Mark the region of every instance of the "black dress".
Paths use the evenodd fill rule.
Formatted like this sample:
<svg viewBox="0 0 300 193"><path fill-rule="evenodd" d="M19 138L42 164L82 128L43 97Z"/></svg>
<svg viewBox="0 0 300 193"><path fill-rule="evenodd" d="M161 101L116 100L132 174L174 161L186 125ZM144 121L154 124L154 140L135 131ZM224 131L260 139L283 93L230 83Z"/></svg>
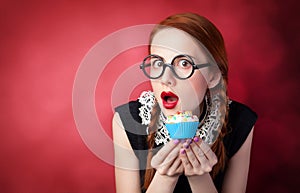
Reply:
<svg viewBox="0 0 300 193"><path fill-rule="evenodd" d="M147 139L146 126L141 124L142 120L139 114L139 109L141 105L138 101L132 101L116 108L116 112L118 112L133 150L134 150L135 154L139 160L140 168L141 168L140 173L141 179L140 177L141 186L143 186L144 177L146 165L147 151ZM235 101L232 101L229 106L228 125L227 127L229 131L224 138L223 141L226 151L227 158L230 159L239 149L245 141L247 137L255 123L257 119L257 114L251 110L251 109L244 105ZM184 175L181 175L178 180L178 181L174 190L175 193L190 193L192 192L187 179ZM221 192L224 177L226 170L226 166L224 171L218 173L214 180L214 183L218 191ZM146 191L141 188L142 192Z"/></svg>

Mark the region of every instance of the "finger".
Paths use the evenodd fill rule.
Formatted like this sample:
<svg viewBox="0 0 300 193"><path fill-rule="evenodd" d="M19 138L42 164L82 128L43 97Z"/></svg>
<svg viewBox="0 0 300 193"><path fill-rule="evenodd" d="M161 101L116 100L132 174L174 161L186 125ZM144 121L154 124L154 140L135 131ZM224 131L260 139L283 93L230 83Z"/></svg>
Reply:
<svg viewBox="0 0 300 193"><path fill-rule="evenodd" d="M180 149L180 146L179 146L175 148L174 148L166 158L166 159L162 161L162 163L157 164L159 165L155 165L151 162L152 167L156 169L160 174L172 176L173 174L174 176L173 172L180 164L180 162L176 161L176 158L178 158L178 153ZM173 164L175 164L174 169L172 168L173 171L170 172L170 168L171 168Z"/></svg>
<svg viewBox="0 0 300 193"><path fill-rule="evenodd" d="M200 147L202 150L204 154L207 158L211 166L215 165L217 162L217 158L215 154L211 149L209 145L204 142L203 141L200 145Z"/></svg>
<svg viewBox="0 0 300 193"><path fill-rule="evenodd" d="M196 144L198 143L193 143L192 145L191 143L191 148L194 153L198 159L204 156L205 158L205 155L201 149L199 145Z"/></svg>
<svg viewBox="0 0 300 193"><path fill-rule="evenodd" d="M209 170L210 166L209 162L203 151L197 144L193 143L192 145L191 143L191 149L193 150L194 154L198 160L199 164L200 164L200 168L201 168L206 171L207 170Z"/></svg>
<svg viewBox="0 0 300 193"><path fill-rule="evenodd" d="M211 165L205 155L201 155L203 156L199 156L199 160L201 167L201 169L205 172L210 172L212 169Z"/></svg>
<svg viewBox="0 0 300 193"><path fill-rule="evenodd" d="M169 176L173 176L177 174L178 174L177 171L181 164L181 159L178 157L177 157L169 168L167 174Z"/></svg>
<svg viewBox="0 0 300 193"><path fill-rule="evenodd" d="M180 151L180 146L177 147L172 150L172 151L161 164L156 167L157 171L161 174L162 174L166 175L171 176L175 175L177 170L181 164L181 160L178 155L179 149Z"/></svg>
<svg viewBox="0 0 300 193"><path fill-rule="evenodd" d="M154 166L154 167L159 165L164 162L167 157L171 154L171 158L170 156L167 161L173 160L178 154L179 142L179 140L172 140L169 142L160 149L155 156L154 155L151 161L151 165ZM177 146L177 151L174 151L174 148L175 150Z"/></svg>
<svg viewBox="0 0 300 193"><path fill-rule="evenodd" d="M186 139L183 144L183 147L187 149L188 147L189 149L190 144L194 141L191 139Z"/></svg>
<svg viewBox="0 0 300 193"><path fill-rule="evenodd" d="M173 162L178 156L181 146L182 145L178 145L173 149L172 150L163 161L162 164L163 165L167 164L168 165L172 164Z"/></svg>
<svg viewBox="0 0 300 193"><path fill-rule="evenodd" d="M204 141L203 141L201 141L200 146L199 146L206 155L211 149Z"/></svg>
<svg viewBox="0 0 300 193"><path fill-rule="evenodd" d="M181 149L180 152L180 158L185 171L188 170L186 171L192 170L192 165L191 165L189 160L186 154L186 150L185 149Z"/></svg>
<svg viewBox="0 0 300 193"><path fill-rule="evenodd" d="M187 157L189 161L193 168L198 169L200 168L200 164L199 160L196 155L192 148L193 147L197 145L193 144L190 144L190 147L189 147L185 149Z"/></svg>
<svg viewBox="0 0 300 193"><path fill-rule="evenodd" d="M197 158L198 158L200 165L201 170L204 172L210 172L212 170L212 166L213 166L210 162L206 156L205 152L200 148L202 144L204 144L203 141L200 145L200 147L198 145L194 144L191 147L195 153ZM205 147L204 149L206 150Z"/></svg>
<svg viewBox="0 0 300 193"><path fill-rule="evenodd" d="M193 141L191 144L198 146L199 149L203 141L200 137L195 137L194 136Z"/></svg>
<svg viewBox="0 0 300 193"><path fill-rule="evenodd" d="M180 163L177 169L176 170L177 175L178 174L182 174L184 171L184 166L183 166L181 158L179 156L180 162Z"/></svg>

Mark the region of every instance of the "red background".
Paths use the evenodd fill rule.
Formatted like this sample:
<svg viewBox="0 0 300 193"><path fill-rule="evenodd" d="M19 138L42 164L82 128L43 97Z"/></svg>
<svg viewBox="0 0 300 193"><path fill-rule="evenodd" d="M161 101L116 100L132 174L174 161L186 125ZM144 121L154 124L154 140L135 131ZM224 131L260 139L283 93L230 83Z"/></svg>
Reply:
<svg viewBox="0 0 300 193"><path fill-rule="evenodd" d="M36 192L77 193L115 192L113 167L97 158L84 144L77 130L72 113L72 89L76 72L84 56L93 45L107 35L122 28L134 25L149 23L156 23L170 14L188 11L195 12L205 16L215 23L223 34L228 51L230 66L229 91L231 98L246 103L258 113L259 117L255 130L248 186L247 192L296 192L300 169L298 152L299 146L298 137L300 133L298 124L300 108L299 101L299 36L299 18L296 1L256 0L249 2L245 0L232 0L224 1L212 0L200 1L160 0L144 1L140 0L114 1L99 1L94 0L84 1L37 1L31 0L25 1L1 0L0 5L0 82L1 86L0 175L0 191L4 193ZM113 79L99 80L98 89L108 88ZM110 134L110 119L113 112L109 109L104 129ZM98 94L99 98L110 96Z"/></svg>

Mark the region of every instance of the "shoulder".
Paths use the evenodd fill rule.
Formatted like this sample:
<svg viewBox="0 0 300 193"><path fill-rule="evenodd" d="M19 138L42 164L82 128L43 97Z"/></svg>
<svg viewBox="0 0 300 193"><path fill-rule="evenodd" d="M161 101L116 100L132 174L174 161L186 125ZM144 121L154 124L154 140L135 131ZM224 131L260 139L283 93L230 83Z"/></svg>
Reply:
<svg viewBox="0 0 300 193"><path fill-rule="evenodd" d="M252 109L245 105L236 101L232 101L229 106L228 122L227 127L227 133L224 138L224 144L226 148L227 154L227 155L230 159L240 148L246 140L248 136L255 124L257 120L257 114Z"/></svg>
<svg viewBox="0 0 300 193"><path fill-rule="evenodd" d="M122 124L124 128L131 145L134 150L139 149L145 149L146 147L146 143L145 142L147 134L146 131L146 125L143 125L139 114L140 112L141 103L137 101L131 101L127 103L119 106L115 108L115 112L118 113L120 121Z"/></svg>
<svg viewBox="0 0 300 193"><path fill-rule="evenodd" d="M257 115L252 109L245 105L236 101L232 101L229 106L229 123L231 126L246 127L250 127L252 128L256 121L258 116Z"/></svg>
<svg viewBox="0 0 300 193"><path fill-rule="evenodd" d="M139 109L141 106L141 102L140 104L137 100L135 101L131 101L125 104L123 104L115 108L115 111L119 113L121 117L125 115L129 116L134 119L138 121L140 120L139 113Z"/></svg>
<svg viewBox="0 0 300 193"><path fill-rule="evenodd" d="M139 116L140 112L141 102L140 104L137 100L135 101L131 101L125 104L119 106L115 108L115 111L118 113L123 124L125 129L127 130L131 128L135 128L140 127L142 121L140 115Z"/></svg>

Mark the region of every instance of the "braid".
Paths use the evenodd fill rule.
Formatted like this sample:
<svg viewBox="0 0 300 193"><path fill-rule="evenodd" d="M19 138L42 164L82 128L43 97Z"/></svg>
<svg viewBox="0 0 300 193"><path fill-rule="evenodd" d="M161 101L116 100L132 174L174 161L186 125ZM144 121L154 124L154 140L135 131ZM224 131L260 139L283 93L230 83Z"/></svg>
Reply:
<svg viewBox="0 0 300 193"><path fill-rule="evenodd" d="M218 87L211 90L213 95L216 91L219 95L220 101L220 107L219 107L221 115L221 120L219 121L223 124L220 125L218 138L211 148L214 152L218 158L218 163L214 166L212 170L211 175L214 179L219 172L224 170L226 163L227 158L226 157L226 151L224 146L223 139L227 132L228 114L228 107L227 94L226 90L227 86L225 81L221 81L220 85L216 86Z"/></svg>
<svg viewBox="0 0 300 193"><path fill-rule="evenodd" d="M158 120L159 122L159 117L161 110L157 102L155 102L151 112L151 119L150 123L148 127L148 131L149 133L147 137L148 148L147 163L144 181L144 185L143 188L146 189L148 188L150 184L155 173L154 167L153 169L151 166L151 160L153 156L153 150L155 138L155 134L157 130Z"/></svg>

